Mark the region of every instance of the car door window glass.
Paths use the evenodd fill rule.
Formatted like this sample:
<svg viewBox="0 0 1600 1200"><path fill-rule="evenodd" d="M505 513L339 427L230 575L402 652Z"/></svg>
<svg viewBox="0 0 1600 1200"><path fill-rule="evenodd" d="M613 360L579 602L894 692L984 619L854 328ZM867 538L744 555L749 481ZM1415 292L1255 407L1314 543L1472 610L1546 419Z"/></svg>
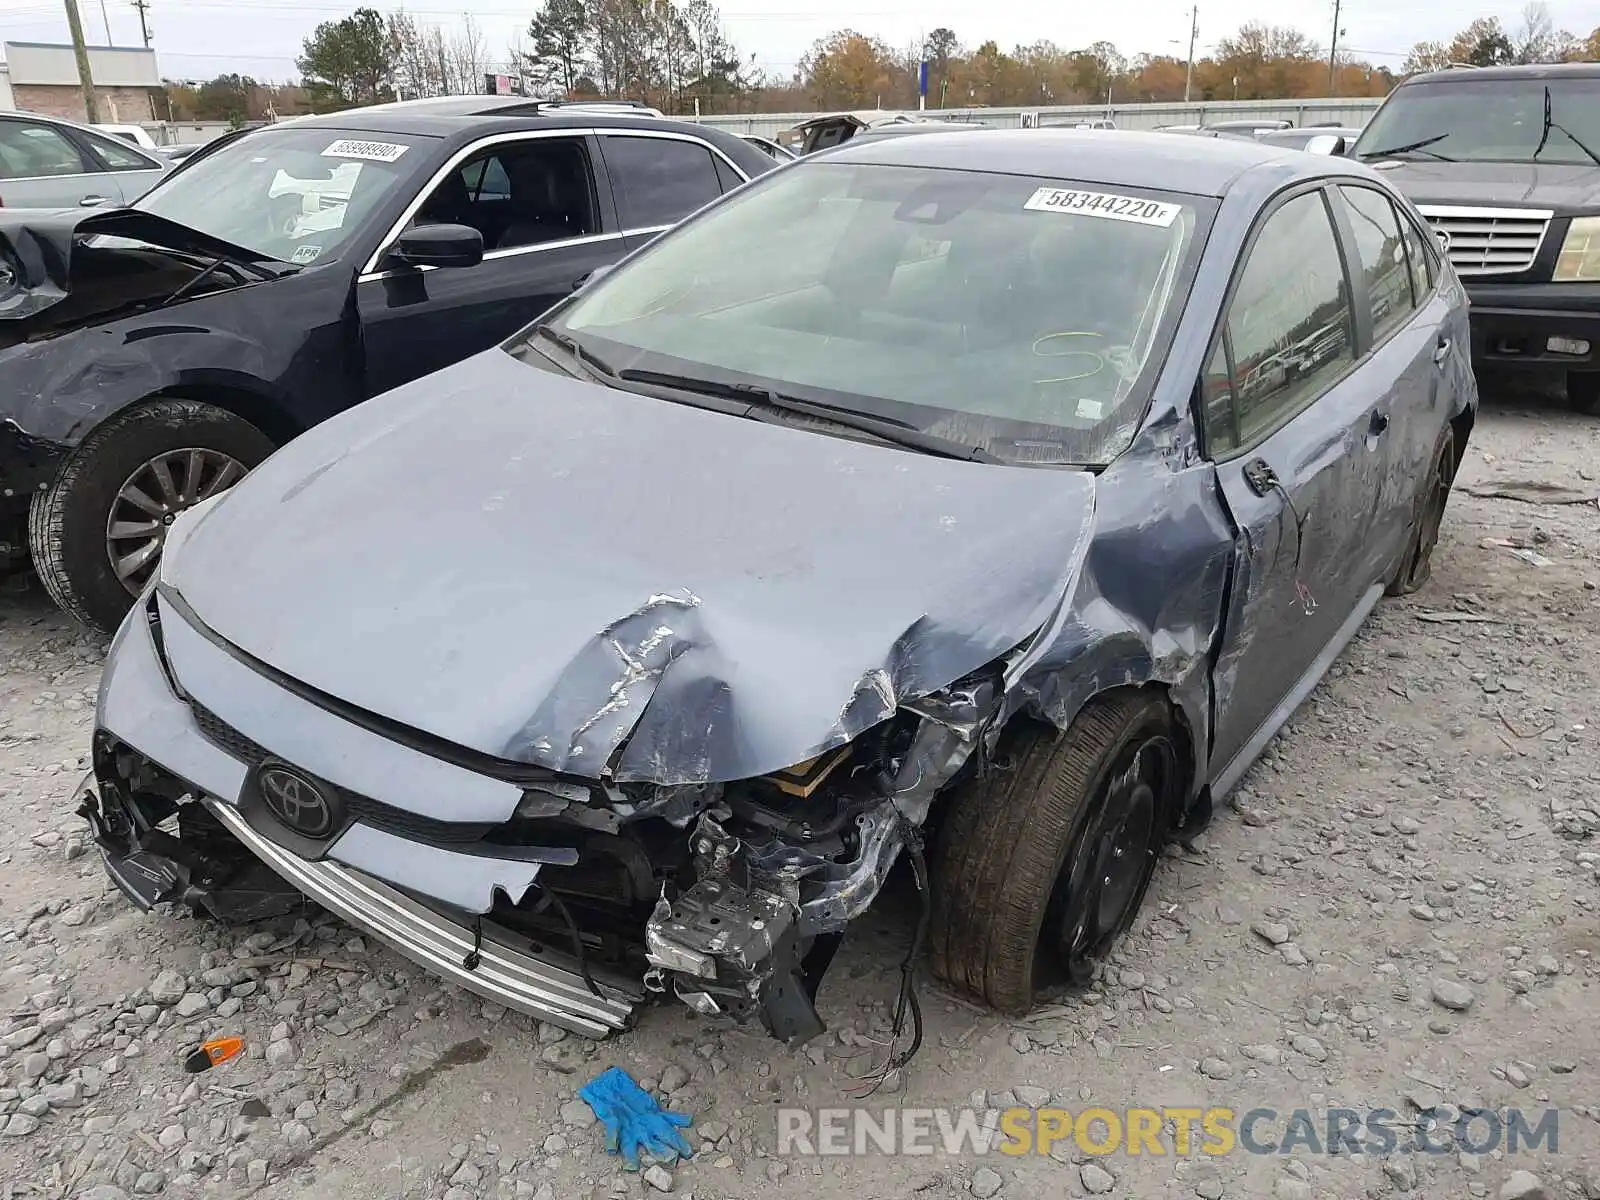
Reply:
<svg viewBox="0 0 1600 1200"><path fill-rule="evenodd" d="M85 133L83 136L108 169L114 171L157 170L160 166L129 146L109 137Z"/></svg>
<svg viewBox="0 0 1600 1200"><path fill-rule="evenodd" d="M1228 313L1227 328L1233 349L1236 409L1240 444L1248 444L1275 428L1315 399L1353 360L1350 299L1342 261L1329 214L1320 192L1309 192L1286 202L1267 219L1250 251Z"/></svg>
<svg viewBox="0 0 1600 1200"><path fill-rule="evenodd" d="M1235 411L1233 381L1228 367L1225 342L1220 338L1202 377L1201 391L1207 452L1214 457L1224 455L1237 448L1239 441Z"/></svg>
<svg viewBox="0 0 1600 1200"><path fill-rule="evenodd" d="M486 251L527 247L596 234L598 229L589 162L581 141L575 138L539 138L500 144L472 156L437 185L413 219L413 225L446 223L468 225L481 233Z"/></svg>
<svg viewBox="0 0 1600 1200"><path fill-rule="evenodd" d="M77 148L63 133L49 126L16 121L0 121L0 178L17 180L89 173L91 169Z"/></svg>
<svg viewBox="0 0 1600 1200"><path fill-rule="evenodd" d="M727 192L737 187L745 181L721 157L713 154L712 159L715 172L722 192Z"/></svg>
<svg viewBox="0 0 1600 1200"><path fill-rule="evenodd" d="M1433 282L1436 277L1435 262L1430 252L1426 238L1413 221L1402 216L1401 220L1402 234L1406 249L1415 305L1420 307L1430 292Z"/></svg>
<svg viewBox="0 0 1600 1200"><path fill-rule="evenodd" d="M674 223L719 196L722 191L709 149L697 141L650 137L608 136L605 142L605 157L623 230L647 229Z"/></svg>
<svg viewBox="0 0 1600 1200"><path fill-rule="evenodd" d="M1372 312L1374 343L1381 343L1408 318L1415 305L1408 257L1402 238L1400 220L1389 198L1371 188L1341 185L1337 190L1345 205L1346 215L1353 232L1357 256L1365 281Z"/></svg>

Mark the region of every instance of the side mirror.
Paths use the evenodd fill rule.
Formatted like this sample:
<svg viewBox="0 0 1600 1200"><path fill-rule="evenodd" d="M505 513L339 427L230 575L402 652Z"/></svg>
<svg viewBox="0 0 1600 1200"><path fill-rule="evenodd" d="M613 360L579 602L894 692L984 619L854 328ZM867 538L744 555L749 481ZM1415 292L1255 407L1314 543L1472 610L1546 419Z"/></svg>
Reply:
<svg viewBox="0 0 1600 1200"><path fill-rule="evenodd" d="M401 233L391 252L393 257L411 266L454 267L471 267L480 264L484 254L483 237L477 229L465 225L441 223L410 227Z"/></svg>
<svg viewBox="0 0 1600 1200"><path fill-rule="evenodd" d="M1325 156L1342 156L1347 149L1344 137L1339 135L1321 134L1310 138L1305 145L1306 152Z"/></svg>

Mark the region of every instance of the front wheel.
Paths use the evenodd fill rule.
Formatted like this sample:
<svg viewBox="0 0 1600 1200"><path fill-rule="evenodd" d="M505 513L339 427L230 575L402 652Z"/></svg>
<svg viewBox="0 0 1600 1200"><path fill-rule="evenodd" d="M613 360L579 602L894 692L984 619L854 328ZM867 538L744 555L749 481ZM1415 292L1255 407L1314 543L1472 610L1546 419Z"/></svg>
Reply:
<svg viewBox="0 0 1600 1200"><path fill-rule="evenodd" d="M1575 411L1589 415L1600 415L1600 372L1580 372L1574 371L1568 373L1566 382L1569 404Z"/></svg>
<svg viewBox="0 0 1600 1200"><path fill-rule="evenodd" d="M226 410L197 401L164 398L126 409L95 430L66 461L50 488L33 496L29 514L29 541L35 570L53 600L66 612L91 628L112 633L157 569L168 528L178 513L228 488L273 451L273 443L254 426Z"/></svg>
<svg viewBox="0 0 1600 1200"><path fill-rule="evenodd" d="M952 987L1009 1015L1028 1012L1040 991L1064 983L1081 985L1137 914L1152 878L1161 846L1176 817L1185 787L1184 756L1166 700L1151 693L1128 692L1096 698L1083 708L1065 735L1035 724L1012 729L1001 742L1008 766L967 783L953 799L936 849L934 922L930 939L934 972Z"/></svg>

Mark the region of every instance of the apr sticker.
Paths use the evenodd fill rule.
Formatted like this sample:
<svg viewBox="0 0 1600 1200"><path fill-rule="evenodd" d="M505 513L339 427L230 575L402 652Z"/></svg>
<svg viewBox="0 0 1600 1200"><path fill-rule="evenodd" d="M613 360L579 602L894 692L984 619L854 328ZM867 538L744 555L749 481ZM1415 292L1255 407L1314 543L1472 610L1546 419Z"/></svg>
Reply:
<svg viewBox="0 0 1600 1200"><path fill-rule="evenodd" d="M1104 413L1104 406L1102 401L1086 398L1080 398L1076 405L1075 414L1079 419L1090 420L1098 420L1102 418Z"/></svg>
<svg viewBox="0 0 1600 1200"><path fill-rule="evenodd" d="M1046 187L1036 190L1023 206L1027 210L1071 213L1163 227L1170 227L1180 211L1180 205L1119 195L1069 189Z"/></svg>
<svg viewBox="0 0 1600 1200"><path fill-rule="evenodd" d="M391 143L350 139L341 139L332 143L321 152L321 156L388 162L396 162L409 148L404 145Z"/></svg>
<svg viewBox="0 0 1600 1200"><path fill-rule="evenodd" d="M291 256L291 261L298 264L308 264L313 262L321 255L322 247L316 244L303 244L294 249Z"/></svg>

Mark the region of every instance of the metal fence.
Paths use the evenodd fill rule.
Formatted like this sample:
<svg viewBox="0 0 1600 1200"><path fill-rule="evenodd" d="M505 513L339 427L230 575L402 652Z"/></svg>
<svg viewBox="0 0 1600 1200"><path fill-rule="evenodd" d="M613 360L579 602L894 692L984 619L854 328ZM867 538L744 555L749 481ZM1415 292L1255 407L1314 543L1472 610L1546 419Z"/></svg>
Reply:
<svg viewBox="0 0 1600 1200"><path fill-rule="evenodd" d="M1199 124L1221 120L1249 118L1287 120L1298 126L1323 124L1362 127L1381 103L1381 98L1327 98L1298 100L1228 101L992 108L929 110L919 115L930 119L973 123L991 127L1010 128L1021 127L1023 114L1037 114L1039 123L1046 125L1084 119L1111 119L1121 129L1150 129L1164 125ZM705 115L700 122L738 133L750 133L770 137L817 113Z"/></svg>

